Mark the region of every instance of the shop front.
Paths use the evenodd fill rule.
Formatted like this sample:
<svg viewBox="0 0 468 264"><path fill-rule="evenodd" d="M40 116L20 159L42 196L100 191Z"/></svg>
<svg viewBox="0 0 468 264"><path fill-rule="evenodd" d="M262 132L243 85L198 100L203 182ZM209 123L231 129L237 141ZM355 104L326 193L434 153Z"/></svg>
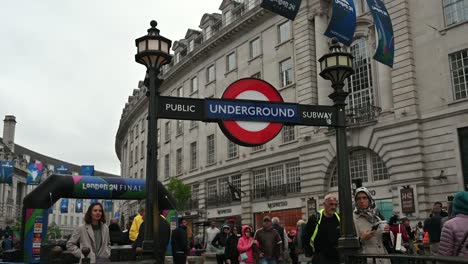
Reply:
<svg viewBox="0 0 468 264"><path fill-rule="evenodd" d="M297 221L302 220L302 204L301 199L299 197L287 199L268 201L260 203L253 204L254 220L254 225L256 230L262 227L263 217L268 215L272 218L274 217L278 217L280 221L280 225L284 227L288 231L295 230Z"/></svg>
<svg viewBox="0 0 468 264"><path fill-rule="evenodd" d="M212 221L216 222L218 228L222 229L221 228L223 224L228 223L233 226L241 226L241 205L235 205L237 206L232 206L219 208L209 209L207 211L207 217L208 221Z"/></svg>

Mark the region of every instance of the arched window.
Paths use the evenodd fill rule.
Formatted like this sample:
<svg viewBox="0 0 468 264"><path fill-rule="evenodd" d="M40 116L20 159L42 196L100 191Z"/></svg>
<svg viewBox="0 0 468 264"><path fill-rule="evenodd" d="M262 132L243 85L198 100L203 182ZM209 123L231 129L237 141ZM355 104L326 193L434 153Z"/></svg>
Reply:
<svg viewBox="0 0 468 264"><path fill-rule="evenodd" d="M388 171L382 159L375 153L368 149L359 149L357 150L350 151L349 156L349 160L350 172L351 180L361 179L363 183L372 181L372 182L389 179ZM337 167L336 158L330 163L329 171L330 187L334 187L338 186L337 173Z"/></svg>

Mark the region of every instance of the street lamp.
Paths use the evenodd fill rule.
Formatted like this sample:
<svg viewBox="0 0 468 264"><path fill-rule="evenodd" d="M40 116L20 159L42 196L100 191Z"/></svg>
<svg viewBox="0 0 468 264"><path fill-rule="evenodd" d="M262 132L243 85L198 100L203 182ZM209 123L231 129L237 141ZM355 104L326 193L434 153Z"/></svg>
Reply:
<svg viewBox="0 0 468 264"><path fill-rule="evenodd" d="M338 186L339 196L339 202L341 222L341 236L338 241L338 248L347 256L361 246L355 232L353 221L353 211L351 189L351 184L349 170L349 157L347 146L345 108L346 104L345 100L349 93L343 90L344 85L344 81L354 73L352 62L353 56L349 53L342 50L337 40L333 38L330 48L330 53L326 54L319 59L321 71L320 74L323 78L332 82L333 93L329 94L329 98L333 100L337 113L336 137L337 155Z"/></svg>
<svg viewBox="0 0 468 264"><path fill-rule="evenodd" d="M135 61L146 66L149 79L148 106L148 124L147 145L146 174L146 183L145 218L144 222L145 226L145 231L143 245L144 253L153 252L153 256L158 264L163 262L159 258L158 250L159 250L159 205L157 181L158 180L157 169L157 106L159 94L158 90L163 80L159 79L158 76L163 65L170 63L172 57L169 53L172 41L159 35L159 31L156 27L158 23L154 20L150 22L151 28L147 30L148 34L135 40L137 51L135 57Z"/></svg>

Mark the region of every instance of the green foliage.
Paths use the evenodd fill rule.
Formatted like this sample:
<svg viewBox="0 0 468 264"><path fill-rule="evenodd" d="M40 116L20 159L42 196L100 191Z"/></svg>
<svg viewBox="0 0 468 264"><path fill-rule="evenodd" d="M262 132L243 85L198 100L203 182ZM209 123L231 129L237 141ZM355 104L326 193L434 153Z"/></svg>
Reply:
<svg viewBox="0 0 468 264"><path fill-rule="evenodd" d="M172 195L176 201L176 206L178 211L182 211L188 204L189 199L190 201L191 195L191 191L190 187L182 182L181 180L174 177L171 177L168 186L167 184L167 189Z"/></svg>
<svg viewBox="0 0 468 264"><path fill-rule="evenodd" d="M52 239L60 239L62 236L62 232L58 225L54 222L52 222L48 227L46 237L46 241L48 241Z"/></svg>

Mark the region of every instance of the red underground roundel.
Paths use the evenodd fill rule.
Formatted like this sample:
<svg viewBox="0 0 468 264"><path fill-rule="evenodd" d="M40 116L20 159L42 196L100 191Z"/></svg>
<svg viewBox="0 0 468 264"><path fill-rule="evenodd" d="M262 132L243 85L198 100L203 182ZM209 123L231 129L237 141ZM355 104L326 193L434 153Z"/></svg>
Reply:
<svg viewBox="0 0 468 264"><path fill-rule="evenodd" d="M254 146L261 145L273 139L281 130L283 126L283 123L265 122L241 121L229 121L225 120L219 122L219 125L224 134L232 141L243 146ZM253 78L245 78L234 82L226 89L222 96L222 99L232 99L253 100L275 102L283 102L283 99L280 94L272 85L265 81Z"/></svg>

